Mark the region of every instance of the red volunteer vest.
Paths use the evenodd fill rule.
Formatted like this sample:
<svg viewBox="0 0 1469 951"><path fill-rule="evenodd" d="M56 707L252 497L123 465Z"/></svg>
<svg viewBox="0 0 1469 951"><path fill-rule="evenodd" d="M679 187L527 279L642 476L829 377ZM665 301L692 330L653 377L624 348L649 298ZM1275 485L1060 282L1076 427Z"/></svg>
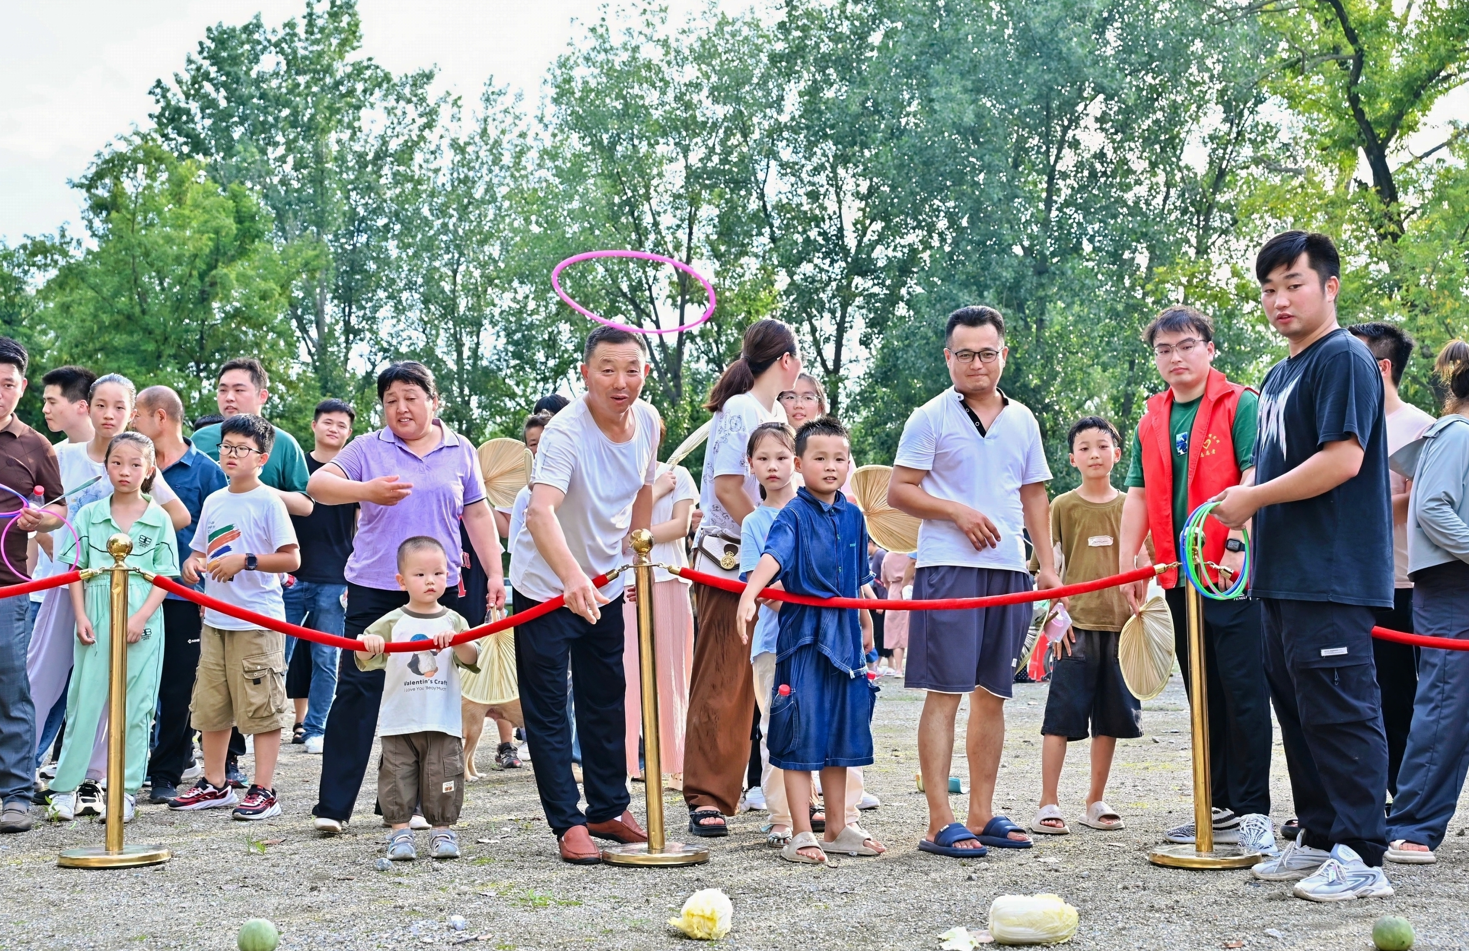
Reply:
<svg viewBox="0 0 1469 951"><path fill-rule="evenodd" d="M1220 492L1239 483L1242 475L1236 460L1232 430L1239 398L1248 387L1229 382L1222 372L1210 369L1201 402L1189 436L1187 505L1190 512ZM1178 535L1182 527L1173 525L1173 449L1170 432L1170 416L1174 398L1170 387L1149 398L1138 428L1144 479L1148 494L1148 519L1158 564L1178 561ZM1204 559L1217 563L1222 556L1229 529L1212 518L1205 523ZM1176 586L1179 569L1171 568L1159 576L1159 584L1166 589ZM1218 583L1216 572L1210 571L1211 578Z"/></svg>

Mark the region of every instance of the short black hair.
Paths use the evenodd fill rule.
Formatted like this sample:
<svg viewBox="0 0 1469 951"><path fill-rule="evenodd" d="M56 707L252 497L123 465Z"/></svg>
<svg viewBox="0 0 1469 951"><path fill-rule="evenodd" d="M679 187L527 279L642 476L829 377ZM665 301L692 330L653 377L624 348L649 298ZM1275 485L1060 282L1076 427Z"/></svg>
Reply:
<svg viewBox="0 0 1469 951"><path fill-rule="evenodd" d="M422 388L431 400L439 396L433 372L419 361L399 361L392 363L380 372L377 379L377 394L380 402L392 384L400 382L409 385L414 385Z"/></svg>
<svg viewBox="0 0 1469 951"><path fill-rule="evenodd" d="M94 372L84 367L73 365L66 365L49 370L42 378L42 387L57 386L61 395L68 402L88 401L90 389L97 376Z"/></svg>
<svg viewBox="0 0 1469 951"><path fill-rule="evenodd" d="M345 401L337 398L327 398L318 403L314 410L313 421L319 419L321 415L328 413L342 413L348 416L350 421L355 422L355 411L351 405Z"/></svg>
<svg viewBox="0 0 1469 951"><path fill-rule="evenodd" d="M272 450L275 436L273 426L260 416L251 414L241 414L222 420L220 433L221 439L227 435L238 435L254 440L259 451L264 454L269 454Z"/></svg>
<svg viewBox="0 0 1469 951"><path fill-rule="evenodd" d="M1396 325L1383 322L1364 322L1347 327L1348 332L1363 341L1377 360L1388 359L1391 364L1391 378L1394 386L1399 385L1415 343L1411 336Z"/></svg>
<svg viewBox="0 0 1469 951"><path fill-rule="evenodd" d="M1201 312L1190 306L1180 304L1167 306L1153 318L1144 329L1142 337L1149 347L1153 346L1156 335L1161 332L1174 333L1191 330L1199 334L1203 342L1212 342L1214 331L1212 320Z"/></svg>
<svg viewBox="0 0 1469 951"><path fill-rule="evenodd" d="M802 456L811 438L819 436L833 436L846 439L850 448L850 433L834 416L824 415L802 425L795 437L795 452L797 456Z"/></svg>
<svg viewBox="0 0 1469 951"><path fill-rule="evenodd" d="M1075 440L1079 434L1087 430L1096 429L1105 432L1111 437L1114 447L1119 447L1121 443L1121 437L1117 428L1108 420L1099 416L1092 415L1080 418L1071 426L1067 436L1068 444L1068 450L1074 448Z"/></svg>
<svg viewBox="0 0 1469 951"><path fill-rule="evenodd" d="M196 418L191 424L191 428L196 432L201 429L208 426L222 423L224 419L224 415L217 413L211 413Z"/></svg>
<svg viewBox="0 0 1469 951"><path fill-rule="evenodd" d="M1317 273L1322 284L1331 278L1340 278L1340 256L1332 239L1324 234L1299 230L1291 230L1276 235L1265 244L1257 255L1255 270L1258 281L1263 284L1272 272L1283 266L1288 267L1303 254L1307 255L1309 266Z"/></svg>
<svg viewBox="0 0 1469 951"><path fill-rule="evenodd" d="M230 359L221 367L217 379L221 379L226 372L233 370L241 370L247 373L256 389L263 390L268 388L268 377L263 365L258 359L246 357Z"/></svg>
<svg viewBox="0 0 1469 951"><path fill-rule="evenodd" d="M570 399L560 393L552 393L538 399L533 407L533 413L538 414L544 412L553 416L569 405Z"/></svg>
<svg viewBox="0 0 1469 951"><path fill-rule="evenodd" d="M531 429L539 428L544 429L554 417L552 413L547 411L541 410L528 415L524 420L523 425L523 439Z"/></svg>
<svg viewBox="0 0 1469 951"><path fill-rule="evenodd" d="M410 555L420 551L429 550L436 550L444 556L447 564L447 553L442 543L434 537L422 535L408 537L399 545L396 555L396 562L397 570L401 573L405 559Z"/></svg>
<svg viewBox="0 0 1469 951"><path fill-rule="evenodd" d="M583 363L590 363L596 347L602 344L619 345L630 343L636 344L646 359L649 353L647 344L642 334L636 333L618 328L603 325L597 327L588 335L584 346Z"/></svg>
<svg viewBox="0 0 1469 951"><path fill-rule="evenodd" d="M23 377L28 369L29 355L25 347L13 338L0 336L0 364L10 364L16 366Z"/></svg>
<svg viewBox="0 0 1469 951"><path fill-rule="evenodd" d="M945 329L945 345L949 345L954 329L959 326L974 327L989 325L994 327L1002 341L1005 335L1004 318L998 310L989 306L980 305L963 307L952 312L948 317Z"/></svg>

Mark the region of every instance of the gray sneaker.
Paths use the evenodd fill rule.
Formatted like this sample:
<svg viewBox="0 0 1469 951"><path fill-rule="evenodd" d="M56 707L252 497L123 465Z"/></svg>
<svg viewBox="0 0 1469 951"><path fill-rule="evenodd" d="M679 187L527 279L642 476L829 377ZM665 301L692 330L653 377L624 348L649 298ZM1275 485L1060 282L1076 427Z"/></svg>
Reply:
<svg viewBox="0 0 1469 951"><path fill-rule="evenodd" d="M1234 844L1238 842L1238 827L1240 820L1231 810L1215 807L1212 811L1213 838L1216 843L1225 844ZM1196 840L1196 824L1191 821L1167 831L1164 837L1171 842L1181 844L1193 844Z"/></svg>
<svg viewBox="0 0 1469 951"><path fill-rule="evenodd" d="M414 861L417 857L413 833L411 829L404 829L390 833L387 840L387 857L394 861Z"/></svg>
<svg viewBox="0 0 1469 951"><path fill-rule="evenodd" d="M0 814L0 833L19 833L28 831L33 828L35 820L27 802L20 800L15 800L4 805L3 810Z"/></svg>
<svg viewBox="0 0 1469 951"><path fill-rule="evenodd" d="M1248 814L1241 817L1238 828L1238 845L1242 851L1258 853L1267 857L1278 855L1280 851L1277 845L1273 824L1269 816L1262 814Z"/></svg>
<svg viewBox="0 0 1469 951"><path fill-rule="evenodd" d="M1316 872L1331 856L1328 852L1306 846L1299 838L1289 844L1279 854L1253 866L1252 871L1255 878L1270 881L1288 881L1304 879Z"/></svg>
<svg viewBox="0 0 1469 951"><path fill-rule="evenodd" d="M1392 897L1395 893L1382 868L1368 868L1356 852L1345 845L1338 844L1332 850L1329 858L1311 875L1294 885L1293 894L1297 897L1320 902L1334 902L1365 898L1379 898Z"/></svg>
<svg viewBox="0 0 1469 951"><path fill-rule="evenodd" d="M448 859L460 857L457 835L453 830L435 830L432 834L430 840L430 856L435 859Z"/></svg>

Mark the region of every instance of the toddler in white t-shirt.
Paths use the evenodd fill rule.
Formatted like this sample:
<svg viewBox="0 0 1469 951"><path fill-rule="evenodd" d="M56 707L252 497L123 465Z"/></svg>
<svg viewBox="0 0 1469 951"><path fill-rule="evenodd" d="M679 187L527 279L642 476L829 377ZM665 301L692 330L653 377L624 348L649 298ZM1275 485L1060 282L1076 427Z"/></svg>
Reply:
<svg viewBox="0 0 1469 951"><path fill-rule="evenodd" d="M377 726L382 745L377 794L384 819L391 827L386 852L391 860L414 860L417 856L410 820L419 805L431 826L430 855L435 858L459 858L457 834L450 828L458 819L463 803L464 766L459 666L477 673L478 645L473 641L450 646L454 636L470 628L465 618L437 603L448 583L447 555L441 543L427 535L406 539L397 551L397 582L408 594L408 604L389 613L368 627L361 638L366 649L354 653L358 669L386 671ZM422 651L385 653L388 642L423 642ZM452 649L452 658L441 656Z"/></svg>

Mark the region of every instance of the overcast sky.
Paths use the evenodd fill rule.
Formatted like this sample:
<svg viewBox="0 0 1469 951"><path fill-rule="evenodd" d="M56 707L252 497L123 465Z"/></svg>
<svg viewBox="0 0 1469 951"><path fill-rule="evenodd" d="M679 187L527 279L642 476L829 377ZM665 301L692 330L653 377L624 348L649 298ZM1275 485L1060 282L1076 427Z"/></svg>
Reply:
<svg viewBox="0 0 1469 951"><path fill-rule="evenodd" d="M62 222L79 223L79 203L66 181L81 174L97 151L115 136L147 124L152 102L147 91L154 80L180 70L211 24L245 22L258 11L272 27L302 12L305 0L63 0L51 3L0 0L0 165L0 238L13 244L26 235L54 231ZM361 0L365 53L396 73L437 64L444 83L472 101L489 77L519 89L535 100L543 73L573 37L576 21L595 22L603 0ZM676 20L704 7L704 0L665 0ZM750 3L725 0L720 5L734 10Z"/></svg>

